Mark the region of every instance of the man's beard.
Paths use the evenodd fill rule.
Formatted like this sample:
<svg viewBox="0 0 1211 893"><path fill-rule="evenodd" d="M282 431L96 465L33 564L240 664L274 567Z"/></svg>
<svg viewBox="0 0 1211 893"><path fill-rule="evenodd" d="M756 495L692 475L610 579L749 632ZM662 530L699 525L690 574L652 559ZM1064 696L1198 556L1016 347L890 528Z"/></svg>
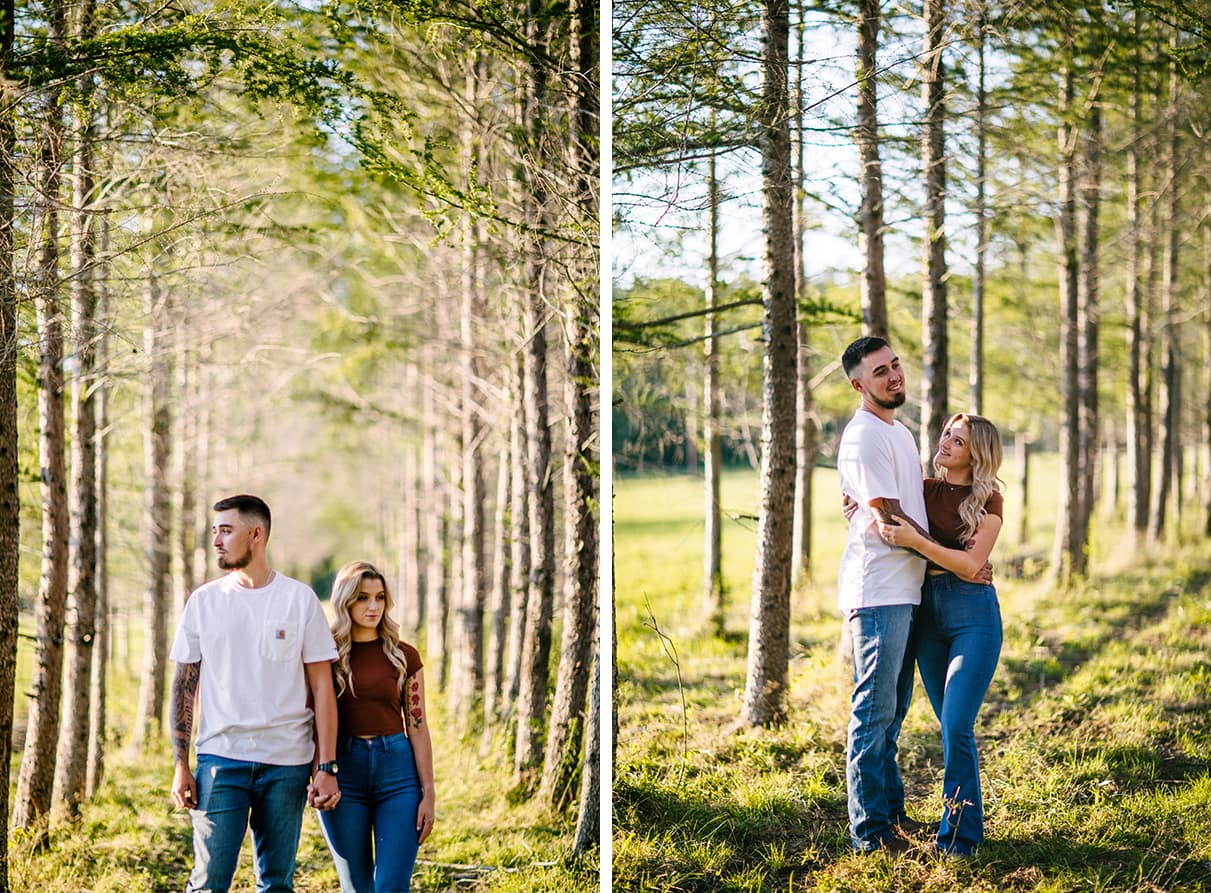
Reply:
<svg viewBox="0 0 1211 893"><path fill-rule="evenodd" d="M905 391L901 390L894 395L891 399L885 400L873 397L871 398L874 403L881 408L888 409L895 409L903 405L906 399L906 395Z"/></svg>
<svg viewBox="0 0 1211 893"><path fill-rule="evenodd" d="M249 548L243 555L238 558L232 558L229 556L220 556L217 561L218 567L223 570L233 570L242 569L248 566L251 561L251 551Z"/></svg>

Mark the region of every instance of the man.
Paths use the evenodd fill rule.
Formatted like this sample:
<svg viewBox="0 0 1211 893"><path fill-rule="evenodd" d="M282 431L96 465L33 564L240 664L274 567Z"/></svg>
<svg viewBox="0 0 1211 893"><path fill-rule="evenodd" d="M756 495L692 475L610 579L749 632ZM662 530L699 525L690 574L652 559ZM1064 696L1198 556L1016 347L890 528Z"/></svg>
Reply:
<svg viewBox="0 0 1211 893"><path fill-rule="evenodd" d="M217 501L212 531L219 567L230 573L197 589L186 604L169 657L177 663L171 698L174 760L172 799L178 808L191 810L195 864L186 887L187 893L229 890L246 830L251 823L258 891L291 891L305 801L321 809L332 809L339 800L335 758L337 712L330 665L338 654L318 597L308 586L270 569L266 553L271 521L268 505L255 496L239 495ZM190 771L189 752L195 694L200 699L196 776Z"/></svg>
<svg viewBox="0 0 1211 893"><path fill-rule="evenodd" d="M908 821L904 807L904 792L897 763L898 736L911 699L914 675L910 638L914 609L919 604L926 562L913 552L887 545L880 537L875 517L893 518L925 532L928 525L923 493L921 466L914 437L894 416L906 397L905 377L898 358L883 338L863 337L852 343L843 354L842 365L862 403L842 435L837 457L842 493L856 504L839 572L839 605L853 638L854 681L847 741L847 780L851 841L859 851L904 850L907 844L896 832Z"/></svg>

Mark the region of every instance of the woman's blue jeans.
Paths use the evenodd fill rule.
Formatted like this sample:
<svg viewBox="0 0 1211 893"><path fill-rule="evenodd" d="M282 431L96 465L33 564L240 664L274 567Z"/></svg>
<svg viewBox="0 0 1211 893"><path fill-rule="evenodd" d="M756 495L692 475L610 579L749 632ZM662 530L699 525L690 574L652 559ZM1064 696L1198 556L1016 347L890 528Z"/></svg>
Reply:
<svg viewBox="0 0 1211 893"><path fill-rule="evenodd" d="M334 860L343 893L405 893L410 890L410 881L418 852L417 813L422 794L411 745L404 732L395 735L372 738L343 738L338 743L339 781L341 796L337 808L318 814Z"/></svg>
<svg viewBox="0 0 1211 893"><path fill-rule="evenodd" d="M851 610L847 619L853 638L854 682L848 731L846 771L851 840L856 849L866 851L878 849L892 833L892 826L904 817L904 791L897 763L898 735L911 701L914 675L911 647L911 635L915 605L902 604Z"/></svg>
<svg viewBox="0 0 1211 893"><path fill-rule="evenodd" d="M282 893L293 890L293 878L311 764L284 766L236 760L208 754L198 754L197 762L198 807L191 810L195 863L186 887L187 893L220 893L230 887L246 831L251 824L258 893Z"/></svg>
<svg viewBox="0 0 1211 893"><path fill-rule="evenodd" d="M1002 621L996 593L993 586L966 582L949 573L926 576L914 634L918 664L922 681L941 726L944 759L943 812L937 835L938 847L947 852L970 854L984 840L984 820L974 724L997 665L1002 644Z"/></svg>

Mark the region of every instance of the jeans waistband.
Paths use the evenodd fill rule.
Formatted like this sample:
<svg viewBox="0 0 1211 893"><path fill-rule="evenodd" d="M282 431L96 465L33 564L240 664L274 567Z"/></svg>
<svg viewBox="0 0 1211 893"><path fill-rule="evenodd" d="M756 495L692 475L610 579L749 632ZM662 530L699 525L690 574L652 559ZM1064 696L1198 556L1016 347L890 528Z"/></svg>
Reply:
<svg viewBox="0 0 1211 893"><path fill-rule="evenodd" d="M366 750L377 749L388 749L399 743L408 741L406 733L401 732L389 735L366 737L345 736L338 739L338 748L345 749L361 748Z"/></svg>

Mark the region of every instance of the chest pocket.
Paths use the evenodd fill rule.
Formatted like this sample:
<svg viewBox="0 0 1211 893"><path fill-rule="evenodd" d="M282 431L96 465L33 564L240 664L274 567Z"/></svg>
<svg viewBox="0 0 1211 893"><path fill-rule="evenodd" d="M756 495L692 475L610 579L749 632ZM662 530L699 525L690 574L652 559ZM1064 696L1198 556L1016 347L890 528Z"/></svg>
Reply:
<svg viewBox="0 0 1211 893"><path fill-rule="evenodd" d="M298 660L300 656L298 622L290 620L270 620L263 625L260 638L260 649L262 657L275 661Z"/></svg>

